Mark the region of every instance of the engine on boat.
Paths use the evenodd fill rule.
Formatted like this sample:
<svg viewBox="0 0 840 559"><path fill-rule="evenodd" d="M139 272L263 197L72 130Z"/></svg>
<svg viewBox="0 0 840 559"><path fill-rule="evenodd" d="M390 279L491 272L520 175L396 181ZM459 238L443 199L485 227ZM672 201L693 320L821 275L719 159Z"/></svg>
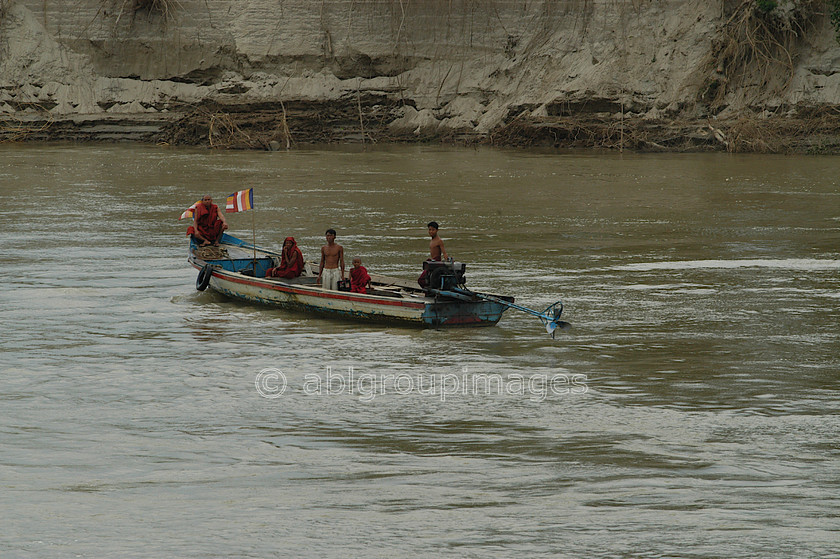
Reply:
<svg viewBox="0 0 840 559"><path fill-rule="evenodd" d="M428 279L428 287L441 290L450 290L455 287L462 286L466 283L465 271L466 267L465 263L450 261L425 261L422 266L426 270Z"/></svg>

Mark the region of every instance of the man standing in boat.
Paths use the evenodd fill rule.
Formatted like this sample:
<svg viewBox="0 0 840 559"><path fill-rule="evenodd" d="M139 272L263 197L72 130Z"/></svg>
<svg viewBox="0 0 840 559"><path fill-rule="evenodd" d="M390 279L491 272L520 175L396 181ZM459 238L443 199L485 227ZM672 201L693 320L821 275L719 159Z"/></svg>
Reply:
<svg viewBox="0 0 840 559"><path fill-rule="evenodd" d="M428 223L428 233L431 238L430 247L430 260L435 261L439 261L449 259L445 249L443 241L438 235L439 225L435 220Z"/></svg>
<svg viewBox="0 0 840 559"><path fill-rule="evenodd" d="M333 290L338 290L338 282L345 279L344 251L342 246L335 243L336 233L335 229L327 229L326 234L327 244L322 247L321 252L321 259L319 269L318 282L323 288Z"/></svg>
<svg viewBox="0 0 840 559"><path fill-rule="evenodd" d="M229 229L225 218L218 206L212 203L212 198L209 194L202 197L201 203L196 205L194 212L194 237L200 247L211 245L218 246L221 238L223 231Z"/></svg>
<svg viewBox="0 0 840 559"><path fill-rule="evenodd" d="M439 225L436 221L432 221L427 224L428 229L428 233L431 238L430 247L430 257L427 261L439 261L449 259L445 249L443 240L438 236ZM428 270L424 269L418 279L418 284L422 287L427 287L429 282L428 277Z"/></svg>

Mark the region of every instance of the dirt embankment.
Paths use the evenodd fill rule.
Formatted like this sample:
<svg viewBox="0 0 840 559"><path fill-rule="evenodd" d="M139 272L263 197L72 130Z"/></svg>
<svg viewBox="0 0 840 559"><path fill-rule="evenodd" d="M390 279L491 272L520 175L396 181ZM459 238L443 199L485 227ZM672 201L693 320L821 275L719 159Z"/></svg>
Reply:
<svg viewBox="0 0 840 559"><path fill-rule="evenodd" d="M688 0L481 0L325 0L316 3L305 0L86 0L69 5L31 0L0 0L0 141L51 140L133 140L239 149L287 149L303 143L416 141L673 151L707 150L840 153L840 51L829 11L833 3L814 0L719 0L701 3Z"/></svg>

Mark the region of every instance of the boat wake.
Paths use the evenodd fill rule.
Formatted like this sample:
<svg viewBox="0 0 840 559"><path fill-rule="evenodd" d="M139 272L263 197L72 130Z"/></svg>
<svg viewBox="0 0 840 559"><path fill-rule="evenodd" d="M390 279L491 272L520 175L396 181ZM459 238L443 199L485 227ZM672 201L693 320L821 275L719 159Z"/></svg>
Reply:
<svg viewBox="0 0 840 559"><path fill-rule="evenodd" d="M744 259L742 260L702 260L653 262L629 264L612 267L611 270L639 271L676 270L713 269L758 268L764 268L811 271L840 270L840 260L818 259Z"/></svg>

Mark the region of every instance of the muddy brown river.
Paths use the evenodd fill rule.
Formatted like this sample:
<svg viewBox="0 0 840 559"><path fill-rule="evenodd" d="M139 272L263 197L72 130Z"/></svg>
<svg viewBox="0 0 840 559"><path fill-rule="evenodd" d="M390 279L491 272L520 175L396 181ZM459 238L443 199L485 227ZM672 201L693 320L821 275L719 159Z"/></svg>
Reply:
<svg viewBox="0 0 840 559"><path fill-rule="evenodd" d="M840 510L840 157L569 153L428 147L308 148L285 153L223 152L129 145L0 145L0 353L0 557L828 557L836 553ZM227 216L232 233L278 249L286 236L295 236L307 260L316 260L326 228L335 228L349 258L359 255L370 271L413 279L428 251L427 221L437 220L448 252L466 265L469 287L517 297L517 303L540 309L561 298L573 328L551 340L536 318L511 309L495 328L423 330L324 319L237 302L194 289L196 271L186 265L186 224L177 216L206 192L222 204L225 194L253 186L256 210Z"/></svg>

